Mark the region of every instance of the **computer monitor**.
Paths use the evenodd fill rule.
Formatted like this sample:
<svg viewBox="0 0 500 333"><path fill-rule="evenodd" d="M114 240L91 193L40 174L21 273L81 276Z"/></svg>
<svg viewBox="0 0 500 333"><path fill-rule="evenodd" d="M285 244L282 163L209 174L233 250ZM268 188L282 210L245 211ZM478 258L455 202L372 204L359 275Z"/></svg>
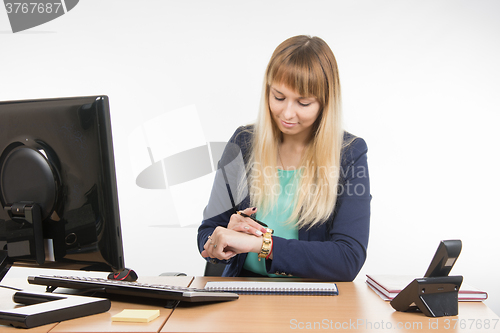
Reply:
<svg viewBox="0 0 500 333"><path fill-rule="evenodd" d="M79 97L0 102L0 123L2 127L0 134L0 199L2 206L0 213L0 281L12 264L27 266L96 271L121 272L124 268L124 263L109 107L108 96Z"/></svg>

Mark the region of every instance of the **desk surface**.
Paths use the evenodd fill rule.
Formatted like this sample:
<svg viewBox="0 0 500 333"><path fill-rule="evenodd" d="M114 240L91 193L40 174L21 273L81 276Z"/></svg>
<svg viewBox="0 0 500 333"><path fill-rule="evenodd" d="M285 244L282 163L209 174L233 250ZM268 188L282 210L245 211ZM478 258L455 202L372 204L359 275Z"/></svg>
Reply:
<svg viewBox="0 0 500 333"><path fill-rule="evenodd" d="M235 301L192 307L194 306L179 305L160 332L249 332L328 331L384 332L388 331L419 332L500 332L500 320L483 302L459 302L459 316L435 318L430 318L420 313L405 313L395 311L388 302L384 301L369 288L364 281L337 283L339 296L304 296L282 295L241 295L239 300ZM218 278L197 277L190 286L203 288L206 282L215 280ZM485 328L486 321L489 328Z"/></svg>
<svg viewBox="0 0 500 333"><path fill-rule="evenodd" d="M500 319L483 302L459 302L459 316L452 317L430 318L418 313L405 313L394 311L388 302L383 301L362 280L354 282L338 282L339 296L250 295L240 295L240 299L228 302L199 304L181 304L174 311L154 305L128 303L124 301L113 301L111 309L105 313L27 330L21 330L0 325L0 332L49 332L53 333L70 332L203 332L258 332L313 331L404 332L500 332ZM131 308L144 309L160 309L160 317L149 323L123 323L111 322L111 317L122 310ZM224 279L209 277L154 277L152 278L141 278L139 282L150 282L203 288L206 282ZM21 279L5 279L2 284L40 291L41 286L31 286ZM1 309L14 307L10 297L15 291L0 289Z"/></svg>

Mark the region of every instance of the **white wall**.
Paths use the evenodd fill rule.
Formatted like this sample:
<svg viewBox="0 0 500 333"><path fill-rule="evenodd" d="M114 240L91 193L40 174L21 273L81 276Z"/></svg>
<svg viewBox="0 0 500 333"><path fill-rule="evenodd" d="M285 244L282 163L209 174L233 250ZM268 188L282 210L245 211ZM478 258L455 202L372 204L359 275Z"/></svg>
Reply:
<svg viewBox="0 0 500 333"><path fill-rule="evenodd" d="M106 94L110 97L126 263L141 275L155 275L165 271L182 271L194 275L202 275L204 262L196 251L196 227L180 227L169 190L142 190L135 185L136 171L131 160L139 158L139 152L130 150L129 137L138 126L164 113L189 105L196 105L207 141L226 141L237 126L251 122L256 116L264 68L274 48L283 40L297 34L318 35L328 42L337 58L341 73L346 128L368 141L372 192L372 224L368 258L359 278L370 272L423 275L440 239L460 238L463 242L462 253L452 273L464 275L466 282L489 292L488 306L500 315L500 289L497 282L500 249L498 234L500 218L495 208L500 201L498 168L500 67L499 62L500 2L493 0L335 1L177 1L82 0L72 11L56 20L24 32L11 34L6 12L0 9L0 100Z"/></svg>

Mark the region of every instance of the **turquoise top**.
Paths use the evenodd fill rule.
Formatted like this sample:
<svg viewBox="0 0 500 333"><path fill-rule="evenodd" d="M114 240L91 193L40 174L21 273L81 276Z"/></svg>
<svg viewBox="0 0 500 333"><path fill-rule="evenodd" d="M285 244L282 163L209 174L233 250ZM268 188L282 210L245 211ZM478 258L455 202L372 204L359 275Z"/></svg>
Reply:
<svg viewBox="0 0 500 333"><path fill-rule="evenodd" d="M287 239L298 239L298 228L294 224L296 220L286 223L293 211L294 205L294 197L298 183L298 177L295 177L296 173L296 170L280 170L279 168L278 172L280 187L279 186L280 191L277 203L266 216L262 216L261 212L257 211L256 216L257 219L267 224L269 228L274 230L273 236L278 236ZM252 252L247 255L244 265L244 269L266 276L273 277L282 277L284 275L268 274L266 270L265 260L258 261L258 254Z"/></svg>

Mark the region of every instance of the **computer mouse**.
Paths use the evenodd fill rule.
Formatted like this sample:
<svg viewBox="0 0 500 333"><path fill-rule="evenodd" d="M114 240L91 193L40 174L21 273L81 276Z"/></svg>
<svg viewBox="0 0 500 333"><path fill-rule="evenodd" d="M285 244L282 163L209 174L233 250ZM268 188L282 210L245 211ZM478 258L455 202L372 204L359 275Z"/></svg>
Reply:
<svg viewBox="0 0 500 333"><path fill-rule="evenodd" d="M137 280L138 276L135 272L135 271L131 269L126 268L122 271L117 273L111 273L108 275L108 279L113 280L128 281L133 282Z"/></svg>

